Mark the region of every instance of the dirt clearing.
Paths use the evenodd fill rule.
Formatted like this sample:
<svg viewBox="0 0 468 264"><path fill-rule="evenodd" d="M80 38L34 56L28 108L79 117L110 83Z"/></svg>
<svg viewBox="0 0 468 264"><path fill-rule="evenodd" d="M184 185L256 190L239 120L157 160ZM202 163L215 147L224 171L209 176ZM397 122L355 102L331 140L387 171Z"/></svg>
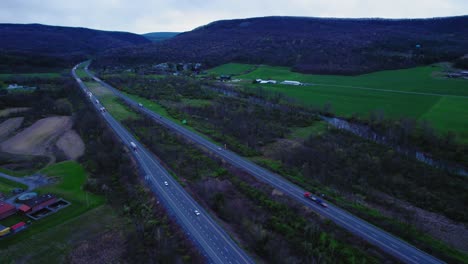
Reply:
<svg viewBox="0 0 468 264"><path fill-rule="evenodd" d="M1 123L0 124L0 141L1 141L9 136L20 127L24 119L24 117L15 117L17 118L12 118L8 119Z"/></svg>
<svg viewBox="0 0 468 264"><path fill-rule="evenodd" d="M11 153L16 154L42 155L48 152L52 141L54 143L57 138L64 134L64 132L70 130L72 126L72 121L70 116L57 116L55 117L50 117L38 120L32 125L0 144L0 150Z"/></svg>
<svg viewBox="0 0 468 264"><path fill-rule="evenodd" d="M83 155L85 150L85 146L84 143L78 134L73 130L68 130L70 131L65 132L58 140L56 144L57 147L64 152L68 159L76 159Z"/></svg>

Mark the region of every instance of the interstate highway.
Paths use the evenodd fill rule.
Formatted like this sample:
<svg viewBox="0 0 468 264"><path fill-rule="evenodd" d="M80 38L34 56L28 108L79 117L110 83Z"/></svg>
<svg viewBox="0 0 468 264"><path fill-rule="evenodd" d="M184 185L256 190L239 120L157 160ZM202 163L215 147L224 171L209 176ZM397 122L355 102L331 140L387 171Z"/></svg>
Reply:
<svg viewBox="0 0 468 264"><path fill-rule="evenodd" d="M106 111L101 113L103 117L108 124L125 145L131 149L130 142L134 142L137 146L137 150L131 152L138 162L144 174L145 183L147 184L167 209L169 214L174 217L179 225L184 229L186 234L190 237L201 250L202 254L206 257L209 263L230 263L234 264L247 263L255 263L230 237L210 216L208 212L203 209L165 169L150 152L140 143L117 121ZM98 111L103 106L96 101L97 97L87 95L89 91L84 83L76 74L77 65L72 69L72 74L86 97L90 99L92 103ZM195 215L194 210L198 210L201 215ZM164 181L168 181L168 186L164 185Z"/></svg>
<svg viewBox="0 0 468 264"><path fill-rule="evenodd" d="M317 213L328 218L343 228L367 241L371 244L379 248L403 262L416 264L425 263L435 264L444 262L422 251L393 235L327 202L329 204L328 208L323 208L310 200L303 197L305 190L282 177L265 169L245 158L235 153L224 149L208 140L194 132L162 116L155 113L144 107L139 107L137 103L119 91L90 73L88 69L84 68L87 74L103 86L108 88L115 94L121 98L133 107L138 109L150 117L155 121L203 147L211 151L232 165L242 169L263 182L267 183L310 208Z"/></svg>

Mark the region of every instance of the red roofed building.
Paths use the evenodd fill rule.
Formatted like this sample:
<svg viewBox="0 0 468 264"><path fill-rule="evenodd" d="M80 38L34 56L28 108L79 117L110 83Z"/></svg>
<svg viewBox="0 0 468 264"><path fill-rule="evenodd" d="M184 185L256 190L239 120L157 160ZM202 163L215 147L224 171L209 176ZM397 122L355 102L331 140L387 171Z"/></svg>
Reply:
<svg viewBox="0 0 468 264"><path fill-rule="evenodd" d="M31 209L30 207L24 204L22 205L17 209L21 212L24 213L28 213Z"/></svg>
<svg viewBox="0 0 468 264"><path fill-rule="evenodd" d="M8 217L16 213L16 207L10 204L4 202L0 202L0 220Z"/></svg>
<svg viewBox="0 0 468 264"><path fill-rule="evenodd" d="M33 213L42 209L53 203L57 200L55 196L51 194L44 194L25 201L23 203L31 209L29 213ZM24 210L27 207L23 207Z"/></svg>

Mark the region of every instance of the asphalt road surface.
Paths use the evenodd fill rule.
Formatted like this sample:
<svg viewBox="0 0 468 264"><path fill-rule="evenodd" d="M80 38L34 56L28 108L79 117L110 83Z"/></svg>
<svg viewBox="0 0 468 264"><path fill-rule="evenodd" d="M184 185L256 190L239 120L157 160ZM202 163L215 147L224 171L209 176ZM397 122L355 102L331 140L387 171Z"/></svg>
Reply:
<svg viewBox="0 0 468 264"><path fill-rule="evenodd" d="M225 264L229 263L255 263L229 236L191 196L187 194L183 188L164 168L151 153L141 144L118 122L106 111L101 113L103 117L113 130L119 136L123 143L129 147L144 172L145 181L168 211L170 215L174 217L181 226L200 249L202 253L210 263L221 263ZM94 95L88 96L89 90L75 72L78 65L72 69L72 74L75 79L84 93L91 101L98 111L102 106ZM132 150L130 142L134 142L136 146L136 150ZM198 215L194 212L198 209Z"/></svg>
<svg viewBox="0 0 468 264"><path fill-rule="evenodd" d="M93 79L111 90L130 105L139 109L157 122L174 131L178 132L186 138L215 153L220 157L231 164L246 171L259 180L269 184L320 214L326 217L355 235L360 237L403 262L417 264L428 263L435 264L444 262L420 250L406 242L355 216L325 201L328 205L327 209L306 198L302 195L307 191L276 174L265 169L245 158L223 148L197 134L178 124L143 107L139 107L138 102L134 101L98 78L85 69L86 71Z"/></svg>

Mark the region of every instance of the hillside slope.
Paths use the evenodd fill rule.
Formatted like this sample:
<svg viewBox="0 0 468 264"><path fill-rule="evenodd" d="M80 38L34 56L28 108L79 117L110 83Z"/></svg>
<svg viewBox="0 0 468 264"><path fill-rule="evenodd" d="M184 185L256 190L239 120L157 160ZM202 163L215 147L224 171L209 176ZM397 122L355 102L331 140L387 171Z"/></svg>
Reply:
<svg viewBox="0 0 468 264"><path fill-rule="evenodd" d="M182 33L163 42L151 44L136 48L131 47L107 52L101 57L98 63L102 66L107 65L186 61L203 63L209 67L231 62L293 66L297 72L355 74L384 69L393 69L431 63L435 61L456 59L468 53L468 16L443 18L391 20L387 19L341 19L290 17L268 17L217 21L188 32Z"/></svg>
<svg viewBox="0 0 468 264"><path fill-rule="evenodd" d="M37 24L0 24L0 64L0 71L4 72L11 71L15 68L21 71L22 67L29 63L36 67L48 67L52 66L61 67L70 65L71 61L75 62L85 58L86 56L95 55L108 49L125 47L148 43L151 42L140 35L124 32L114 32L94 30L85 28L79 28L52 26Z"/></svg>

